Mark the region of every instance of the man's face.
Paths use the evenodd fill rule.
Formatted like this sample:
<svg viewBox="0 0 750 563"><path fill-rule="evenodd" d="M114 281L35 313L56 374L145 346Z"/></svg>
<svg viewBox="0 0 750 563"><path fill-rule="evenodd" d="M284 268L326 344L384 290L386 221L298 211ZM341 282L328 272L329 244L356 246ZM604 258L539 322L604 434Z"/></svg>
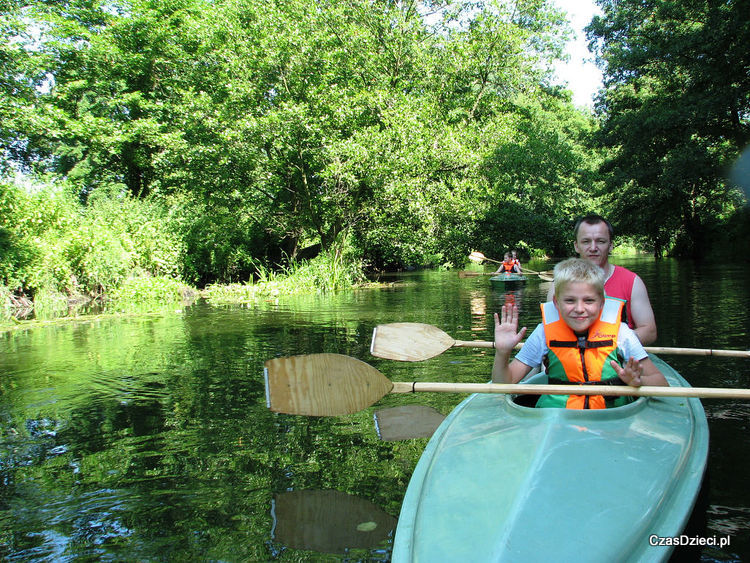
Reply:
<svg viewBox="0 0 750 563"><path fill-rule="evenodd" d="M579 227L576 241L574 244L575 249L581 258L587 259L598 266L602 268L607 264L609 254L612 249L612 244L607 226L603 221L595 224L582 223Z"/></svg>

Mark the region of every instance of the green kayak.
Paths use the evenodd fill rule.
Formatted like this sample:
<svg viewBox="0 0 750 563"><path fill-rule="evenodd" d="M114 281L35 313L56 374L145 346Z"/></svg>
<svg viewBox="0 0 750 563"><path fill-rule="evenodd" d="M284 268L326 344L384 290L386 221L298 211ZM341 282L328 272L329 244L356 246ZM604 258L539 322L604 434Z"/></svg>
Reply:
<svg viewBox="0 0 750 563"><path fill-rule="evenodd" d="M497 287L514 286L526 283L527 279L524 275L512 273L510 274L501 274L495 275L489 278L490 283L493 287Z"/></svg>
<svg viewBox="0 0 750 563"><path fill-rule="evenodd" d="M658 537L676 537L682 533L698 496L706 466L708 449L708 424L699 398L642 398L622 407L604 410L538 409L519 405L508 395L475 394L468 397L449 415L430 440L415 469L404 498L394 543L393 562L470 561L474 562L565 561L659 561L668 559L674 548L653 545ZM689 386L685 380L658 357L650 356L673 386ZM546 383L546 374L537 374L530 381Z"/></svg>

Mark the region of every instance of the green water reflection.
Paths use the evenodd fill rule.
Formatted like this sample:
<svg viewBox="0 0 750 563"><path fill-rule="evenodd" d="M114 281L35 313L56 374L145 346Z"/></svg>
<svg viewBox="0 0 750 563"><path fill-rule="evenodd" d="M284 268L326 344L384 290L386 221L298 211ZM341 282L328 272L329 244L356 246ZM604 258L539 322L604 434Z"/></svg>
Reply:
<svg viewBox="0 0 750 563"><path fill-rule="evenodd" d="M0 557L12 560L270 561L347 560L389 561L393 527L410 475L427 440L379 442L372 423L373 408L351 416L327 419L277 415L266 410L262 366L268 357L334 351L364 359L395 380L487 381L491 364L491 351L476 349L451 350L426 362L410 364L374 359L369 352L371 330L379 323L410 321L436 325L458 340L491 339L492 314L505 301L505 292L490 289L487 277L460 278L455 272L415 272L391 277L398 282L391 287L234 306L212 307L202 304L159 316L82 321L0 333ZM727 265L718 277L683 263L643 259L626 263L644 276L656 309L661 346L749 348L749 268ZM713 533L732 535L732 549L708 554L713 558L750 557L750 494L736 468L746 466L750 450L746 434L749 406L729 401L706 403L712 434L710 527ZM666 358L695 385L749 386L747 360L704 358ZM521 322L533 328L540 318L538 306L549 286L533 281L512 294L521 308ZM462 397L451 393L385 397L377 408L410 404L429 405L446 415Z"/></svg>

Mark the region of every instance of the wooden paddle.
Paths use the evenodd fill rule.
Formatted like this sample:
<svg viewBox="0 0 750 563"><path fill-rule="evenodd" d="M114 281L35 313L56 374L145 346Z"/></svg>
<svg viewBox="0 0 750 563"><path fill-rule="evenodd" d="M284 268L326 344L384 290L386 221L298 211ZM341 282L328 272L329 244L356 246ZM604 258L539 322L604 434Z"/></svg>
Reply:
<svg viewBox="0 0 750 563"><path fill-rule="evenodd" d="M267 404L271 411L290 414L316 416L337 416L357 412L371 406L389 393L427 392L466 393L590 395L648 397L677 397L750 399L750 389L643 386L639 387L608 385L566 385L416 382L392 382L375 368L360 360L339 354L313 354L272 359L265 362L265 375Z"/></svg>
<svg viewBox="0 0 750 563"><path fill-rule="evenodd" d="M494 348L494 343L490 341L461 341L455 340L442 330L434 326L421 323L390 323L376 326L373 331L370 353L374 356L387 359L405 361L422 361L441 354L450 348L457 347ZM668 347L645 347L646 352L660 354L687 355L706 355L750 358L750 351L734 350L701 349ZM515 348L521 348L523 344L519 343Z"/></svg>
<svg viewBox="0 0 750 563"><path fill-rule="evenodd" d="M459 277L472 277L489 275L490 276L498 275L502 275L502 273L494 272L480 272L464 270L459 272ZM541 280L546 281L554 281L551 271L547 272L542 272L524 271L523 274L526 275L533 275L538 276Z"/></svg>
<svg viewBox="0 0 750 563"><path fill-rule="evenodd" d="M521 273L528 275L532 274L538 276L546 281L553 281L553 270L539 271L532 270L522 266L521 269Z"/></svg>
<svg viewBox="0 0 750 563"><path fill-rule="evenodd" d="M469 259L470 261L481 264L482 262L487 261L496 263L501 264L502 262L494 259L488 258L482 253L477 251L470 252Z"/></svg>
<svg viewBox="0 0 750 563"><path fill-rule="evenodd" d="M490 276L497 275L497 273L495 272L482 272L463 270L464 271L459 271L459 277L472 277L489 275Z"/></svg>

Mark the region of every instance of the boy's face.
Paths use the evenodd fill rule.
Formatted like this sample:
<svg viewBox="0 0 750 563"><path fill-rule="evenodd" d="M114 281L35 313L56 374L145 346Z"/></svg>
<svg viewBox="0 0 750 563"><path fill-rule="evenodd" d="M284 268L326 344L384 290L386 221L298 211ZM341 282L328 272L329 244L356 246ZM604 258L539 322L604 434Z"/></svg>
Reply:
<svg viewBox="0 0 750 563"><path fill-rule="evenodd" d="M593 285L583 282L571 282L564 285L553 299L565 323L575 332L582 333L588 330L598 318L604 301L602 296Z"/></svg>

